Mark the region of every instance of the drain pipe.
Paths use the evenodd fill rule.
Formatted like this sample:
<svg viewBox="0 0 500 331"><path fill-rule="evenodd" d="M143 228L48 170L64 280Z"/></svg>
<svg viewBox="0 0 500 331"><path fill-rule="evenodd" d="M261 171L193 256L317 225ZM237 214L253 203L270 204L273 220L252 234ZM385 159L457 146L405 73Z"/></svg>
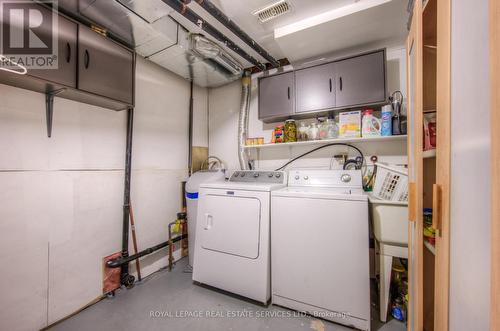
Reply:
<svg viewBox="0 0 500 331"><path fill-rule="evenodd" d="M190 84L190 91L189 112L189 130L188 135L189 133L188 142L189 146L188 157L188 175L191 176L193 171L192 166L193 141L193 108L194 104L193 93L193 79L191 79Z"/></svg>
<svg viewBox="0 0 500 331"><path fill-rule="evenodd" d="M247 136L249 116L250 97L251 91L251 78L249 72L245 72L242 78L242 88L240 110L239 114L238 129L238 154L239 162L241 170L248 170L249 168L245 147L245 144Z"/></svg>
<svg viewBox="0 0 500 331"><path fill-rule="evenodd" d="M188 238L188 234L183 234L176 237L171 240L171 242L167 240L167 241L146 249L135 254L125 257L121 257L116 259L110 260L106 262L107 267L112 268L116 268L120 267L122 268L126 265L135 260L150 254L168 246L172 243L174 243L184 239ZM127 275L132 277L132 281L135 277L131 275ZM133 285L133 282L130 284ZM129 287L131 286L126 286Z"/></svg>
<svg viewBox="0 0 500 331"><path fill-rule="evenodd" d="M122 259L127 259L129 256L128 246L129 248L129 227L130 205L131 172L132 150L133 122L134 112L134 108L128 108L127 113L127 124L126 147L125 169L124 192L123 217L122 232ZM121 284L130 287L134 284L135 278L134 276L129 274L129 263L125 263L121 265Z"/></svg>

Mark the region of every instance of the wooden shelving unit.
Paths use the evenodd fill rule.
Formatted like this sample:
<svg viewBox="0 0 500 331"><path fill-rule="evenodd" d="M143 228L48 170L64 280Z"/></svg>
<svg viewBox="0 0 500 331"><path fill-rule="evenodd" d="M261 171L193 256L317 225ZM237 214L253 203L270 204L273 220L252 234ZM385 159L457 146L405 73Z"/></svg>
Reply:
<svg viewBox="0 0 500 331"><path fill-rule="evenodd" d="M410 296L408 329L429 331L438 330L448 330L449 264L449 211L450 115L450 74L451 4L450 0L428 0L423 2L417 0L414 4L411 27L407 43L409 126L408 152L409 166L409 230L411 237L409 244L409 278ZM436 114L437 149L423 151L423 131L424 115L431 112ZM436 242L435 247L426 241L423 235L424 221L423 208L433 208L433 227L436 233Z"/></svg>

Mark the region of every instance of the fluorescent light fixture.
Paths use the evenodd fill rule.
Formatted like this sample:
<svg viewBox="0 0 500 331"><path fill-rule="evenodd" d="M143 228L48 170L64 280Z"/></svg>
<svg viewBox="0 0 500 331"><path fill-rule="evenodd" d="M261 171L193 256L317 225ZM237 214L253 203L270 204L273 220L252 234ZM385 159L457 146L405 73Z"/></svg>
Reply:
<svg viewBox="0 0 500 331"><path fill-rule="evenodd" d="M291 24L275 29L274 34L275 39L283 37L321 24L365 10L374 7L384 4L393 0L359 0L358 2L328 11L318 15L306 18Z"/></svg>
<svg viewBox="0 0 500 331"><path fill-rule="evenodd" d="M27 68L9 59L2 55L0 55L0 63L1 61L0 70L1 70L16 74L23 75L27 73ZM19 68L19 70L12 69L3 66L8 63L9 63L13 66Z"/></svg>
<svg viewBox="0 0 500 331"><path fill-rule="evenodd" d="M229 54L216 44L203 36L198 34L191 34L191 51L204 59L210 59L215 62L221 66L233 75L238 75L242 74L243 70L243 66Z"/></svg>

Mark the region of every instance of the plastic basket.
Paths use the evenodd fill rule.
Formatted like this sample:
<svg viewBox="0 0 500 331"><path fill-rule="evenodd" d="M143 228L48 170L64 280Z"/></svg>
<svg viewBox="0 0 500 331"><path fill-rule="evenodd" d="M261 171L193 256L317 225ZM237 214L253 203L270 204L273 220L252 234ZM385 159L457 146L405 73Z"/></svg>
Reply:
<svg viewBox="0 0 500 331"><path fill-rule="evenodd" d="M393 201L408 201L408 172L406 168L388 165L381 163L376 163L377 168L376 172L375 183L373 190L373 196L379 199Z"/></svg>

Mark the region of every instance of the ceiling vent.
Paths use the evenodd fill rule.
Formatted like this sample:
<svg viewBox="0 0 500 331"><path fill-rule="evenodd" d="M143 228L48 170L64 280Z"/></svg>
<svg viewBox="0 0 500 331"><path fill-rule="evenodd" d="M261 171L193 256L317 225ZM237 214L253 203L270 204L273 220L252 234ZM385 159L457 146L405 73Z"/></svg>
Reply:
<svg viewBox="0 0 500 331"><path fill-rule="evenodd" d="M257 16L260 22L263 23L276 18L285 14L291 11L291 5L285 0L281 0L276 2L254 12L253 11L253 15Z"/></svg>

